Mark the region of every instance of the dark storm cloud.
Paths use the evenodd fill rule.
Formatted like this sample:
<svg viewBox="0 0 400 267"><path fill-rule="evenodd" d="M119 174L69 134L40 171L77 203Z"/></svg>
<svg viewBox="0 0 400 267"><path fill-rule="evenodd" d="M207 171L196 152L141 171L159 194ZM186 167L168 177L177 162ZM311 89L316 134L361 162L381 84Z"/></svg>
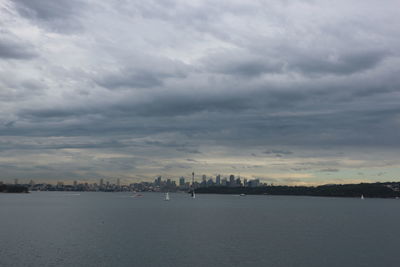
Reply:
<svg viewBox="0 0 400 267"><path fill-rule="evenodd" d="M250 76L256 76L267 73L276 73L281 72L284 64L282 61L280 63L277 59L270 57L265 57L262 55L252 54L248 52L240 51L233 50L220 53L211 54L204 60L204 64L209 70L213 72L227 74L231 75Z"/></svg>
<svg viewBox="0 0 400 267"><path fill-rule="evenodd" d="M101 73L94 79L98 84L109 89L130 88L130 89L137 88L149 88L163 85L164 81L169 78L184 78L189 67L180 62L160 58L139 56L131 59L127 66L118 69L118 71Z"/></svg>
<svg viewBox="0 0 400 267"><path fill-rule="evenodd" d="M83 134L87 133L100 134L126 133L147 134L159 132L177 132L186 135L196 134L199 139L211 139L231 145L240 144L254 145L278 143L292 145L298 144L317 145L383 145L396 144L399 127L394 127L400 110L396 108L392 108L363 111L354 110L319 113L294 114L273 114L260 116L264 110L259 108L253 114L251 110L245 113L240 107L220 113L217 109L212 112L193 113L192 108L185 109L181 107L176 115L192 114L193 117L178 117L165 120L163 112L154 111L150 106L145 117L141 117L143 105L139 105L136 111L134 106L128 110L124 109L117 111L116 106L92 110L49 110L25 111L21 115L25 122L32 121L30 134L42 131L42 122L51 134L59 134L63 132ZM264 154L283 155L290 155L291 151L281 150L267 150ZM24 129L5 129L2 133L6 135L14 132L23 134ZM179 144L166 144L159 142L155 145L166 146L173 146L180 150ZM67 123L71 117L81 119L71 123ZM159 109L163 102L152 103ZM49 118L59 118L54 123L50 123ZM163 107L167 112L169 106L173 109L174 105L168 105ZM199 111L210 109L209 105ZM230 131L221 134L225 129ZM385 136L384 140L377 136ZM92 119L90 114L96 115ZM34 126L33 121L38 127Z"/></svg>
<svg viewBox="0 0 400 267"><path fill-rule="evenodd" d="M33 21L45 26L52 30L64 32L79 29L80 25L78 21L79 19L79 12L87 5L83 1L77 0L60 0L56 1L38 0L14 0L13 2L15 5L17 10L21 15L30 19Z"/></svg>
<svg viewBox="0 0 400 267"><path fill-rule="evenodd" d="M31 59L37 56L36 52L35 52L33 46L28 43L21 40L19 38L12 34L3 30L0 30L0 58L7 59Z"/></svg>
<svg viewBox="0 0 400 267"><path fill-rule="evenodd" d="M119 88L144 88L158 86L162 85L162 78L164 77L159 74L151 72L143 71L138 71L131 73L126 73L122 72L114 75L110 75L106 76L97 83L102 86L112 89Z"/></svg>
<svg viewBox="0 0 400 267"><path fill-rule="evenodd" d="M56 140L52 141L46 140L37 140L33 139L28 142L22 142L15 140L0 141L0 151L11 150L46 150L69 149L87 149L96 148L101 149L106 148L116 148L127 147L134 144L128 144L120 142L116 140L86 140L83 143L82 140Z"/></svg>
<svg viewBox="0 0 400 267"><path fill-rule="evenodd" d="M166 171L185 168L184 164L201 165L207 155L224 158L243 154L255 161L234 167L238 169L262 169L263 160L288 162L305 155L304 151L320 148L335 152L347 147L385 149L399 147L399 65L399 22L394 1L381 6L372 1L363 2L363 15L356 2L340 1L333 6L327 1L256 1L187 2L175 0L167 1L66 1L10 0L10 12L0 15L0 25L5 29L0 35L0 135L11 140L0 142L0 150L6 157L29 151L40 151L44 154L63 153L67 150L76 150L88 154L62 169L67 173L73 166L94 176L102 161L91 154L107 150L119 155L103 160L107 166L118 166L127 172L140 166L159 165ZM343 170L338 161L323 161L315 164L269 165L275 168L287 168L288 172L305 171ZM132 162L128 155L143 155L142 163ZM58 137L53 143L40 139ZM39 140L35 142L21 141L25 138ZM86 159L87 170L79 161ZM161 162L167 158L172 162Z"/></svg>
<svg viewBox="0 0 400 267"><path fill-rule="evenodd" d="M289 52L288 65L287 67L295 71L299 71L306 75L323 74L350 75L354 73L364 71L375 67L386 58L390 55L390 51L376 49L363 51L357 50L353 50L354 48L344 49L339 54L333 53L328 50L322 51L315 51L310 52L308 49L304 51L297 51Z"/></svg>
<svg viewBox="0 0 400 267"><path fill-rule="evenodd" d="M190 148L178 148L175 150L182 152L193 154L200 154L201 152L199 150Z"/></svg>

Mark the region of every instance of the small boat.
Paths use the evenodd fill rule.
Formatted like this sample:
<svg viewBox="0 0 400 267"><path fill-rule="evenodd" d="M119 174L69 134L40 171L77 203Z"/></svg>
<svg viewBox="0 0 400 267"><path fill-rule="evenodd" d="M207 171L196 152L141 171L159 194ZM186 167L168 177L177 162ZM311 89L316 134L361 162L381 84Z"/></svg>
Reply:
<svg viewBox="0 0 400 267"><path fill-rule="evenodd" d="M238 196L247 196L243 193L242 193Z"/></svg>
<svg viewBox="0 0 400 267"><path fill-rule="evenodd" d="M364 198L363 193L361 196L362 201Z"/></svg>
<svg viewBox="0 0 400 267"><path fill-rule="evenodd" d="M169 193L168 191L165 195L165 201L169 201L170 200Z"/></svg>

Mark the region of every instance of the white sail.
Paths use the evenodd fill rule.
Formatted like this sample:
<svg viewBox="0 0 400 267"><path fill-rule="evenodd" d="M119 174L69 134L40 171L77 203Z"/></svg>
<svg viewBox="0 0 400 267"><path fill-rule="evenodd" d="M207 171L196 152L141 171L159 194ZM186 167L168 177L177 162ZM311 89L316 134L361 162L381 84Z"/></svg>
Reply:
<svg viewBox="0 0 400 267"><path fill-rule="evenodd" d="M168 191L165 196L165 201L169 201L170 200L169 193Z"/></svg>
<svg viewBox="0 0 400 267"><path fill-rule="evenodd" d="M361 199L364 199L363 193L361 196Z"/></svg>

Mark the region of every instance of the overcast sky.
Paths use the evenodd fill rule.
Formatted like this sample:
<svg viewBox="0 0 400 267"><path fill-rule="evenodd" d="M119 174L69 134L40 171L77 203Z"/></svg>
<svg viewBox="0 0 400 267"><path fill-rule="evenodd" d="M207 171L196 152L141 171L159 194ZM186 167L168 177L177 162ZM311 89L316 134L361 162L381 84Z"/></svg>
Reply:
<svg viewBox="0 0 400 267"><path fill-rule="evenodd" d="M102 177L112 181L119 177L124 182L151 180L158 174L166 177L190 176L192 171L199 175L233 174L279 184L301 184L346 183L364 181L391 181L400 179L400 2L396 0L363 0L220 1L150 0L145 1L101 0L0 0L0 180L8 182L16 178L22 181L95 181Z"/></svg>

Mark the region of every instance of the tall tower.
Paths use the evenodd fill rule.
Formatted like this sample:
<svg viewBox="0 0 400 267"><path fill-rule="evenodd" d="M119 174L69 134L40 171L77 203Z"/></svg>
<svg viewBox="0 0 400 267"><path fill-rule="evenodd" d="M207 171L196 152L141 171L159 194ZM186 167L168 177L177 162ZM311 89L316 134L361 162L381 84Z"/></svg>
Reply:
<svg viewBox="0 0 400 267"><path fill-rule="evenodd" d="M191 194L192 198L195 198L195 191L194 176L194 172L192 172L192 193Z"/></svg>

